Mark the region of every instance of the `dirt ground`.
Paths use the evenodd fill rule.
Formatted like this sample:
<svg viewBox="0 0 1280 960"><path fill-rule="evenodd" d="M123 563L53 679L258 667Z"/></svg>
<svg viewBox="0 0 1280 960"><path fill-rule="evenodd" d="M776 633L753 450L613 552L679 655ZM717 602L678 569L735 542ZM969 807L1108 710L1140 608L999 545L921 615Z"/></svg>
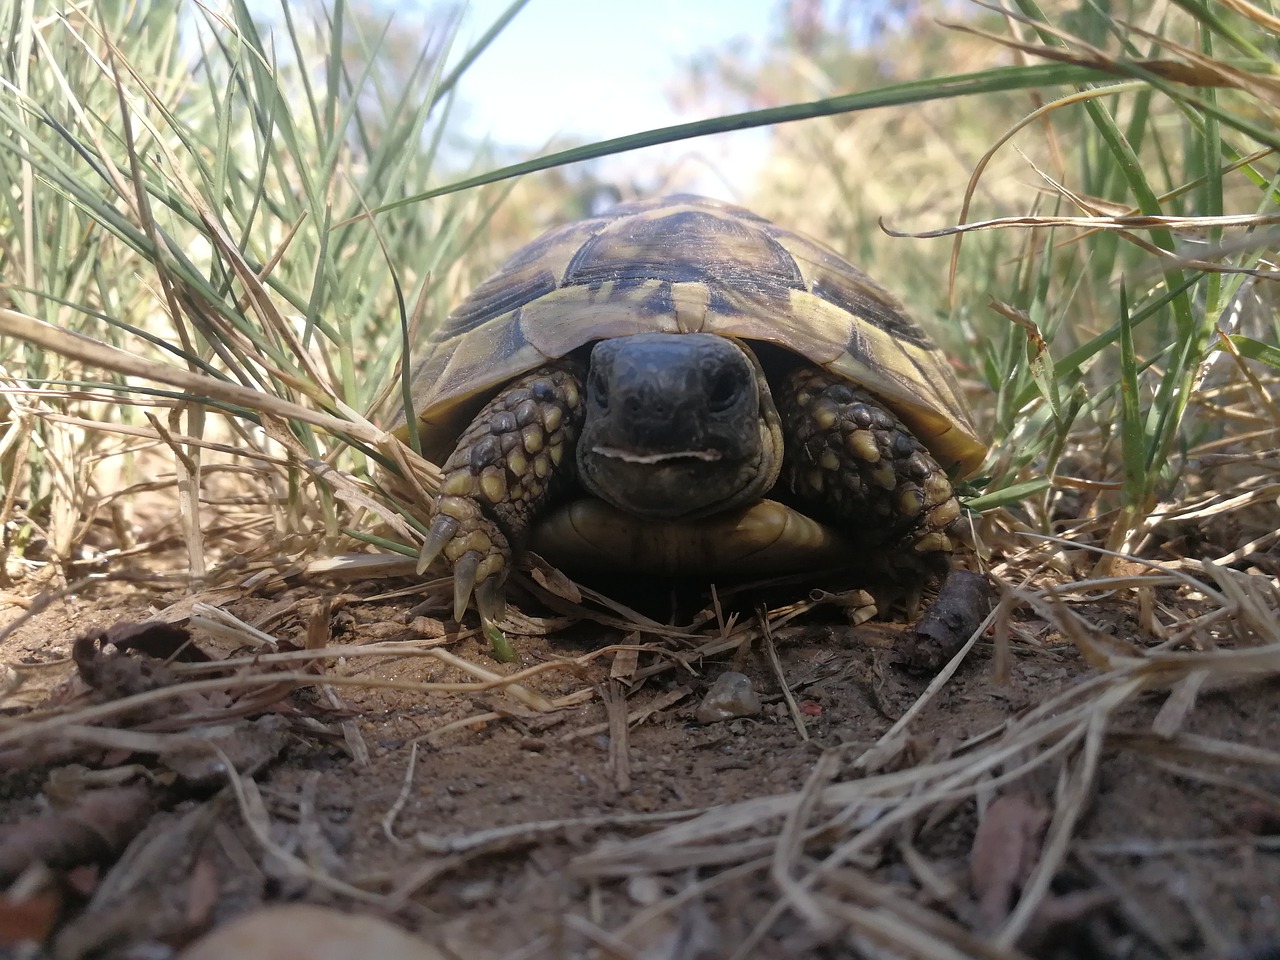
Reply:
<svg viewBox="0 0 1280 960"><path fill-rule="evenodd" d="M1080 645L1024 603L1011 604L1007 647L983 638L902 730L885 739L934 678L900 663L905 626L875 621L853 627L831 606L808 610L759 639L704 657L705 644L583 622L548 636L512 636L520 662L497 664L484 638L412 609L418 596L387 597L386 583L337 588L304 583L257 595L215 590L203 598L301 652L324 643L378 651L292 665L332 684L250 685L134 652L81 648L80 680L70 650L75 637L167 610L170 620L192 609L184 597L109 586L61 600L17 628L0 644L0 662L11 667L0 727L0 869L10 868L0 956L155 958L174 954L207 930L266 902L306 901L387 918L455 958L649 958L987 956L1256 959L1280 956L1280 690L1274 676L1224 683L1140 684L1121 690L1081 657ZM1132 593L1075 604L1074 614L1117 643L1153 646ZM697 709L712 680L729 669L747 674L764 703L754 716L702 723ZM501 676L532 667L523 701L502 686L481 692L420 687L477 682L467 663ZM190 628L195 645L216 660L244 651L242 639L208 628L208 616ZM113 715L109 705L180 681L205 685ZM232 730L199 758L183 738L217 718ZM47 869L14 861L14 848L48 832ZM1035 740L1032 734L1080 711L1081 722ZM42 947L20 946L19 928L50 937ZM1165 588L1156 604L1188 604L1187 592ZM265 658L236 677L286 670ZM1039 904L1029 917L1017 917L1018 891ZM22 609L15 596L0 617L11 623ZM965 760L992 758L975 774Z"/></svg>

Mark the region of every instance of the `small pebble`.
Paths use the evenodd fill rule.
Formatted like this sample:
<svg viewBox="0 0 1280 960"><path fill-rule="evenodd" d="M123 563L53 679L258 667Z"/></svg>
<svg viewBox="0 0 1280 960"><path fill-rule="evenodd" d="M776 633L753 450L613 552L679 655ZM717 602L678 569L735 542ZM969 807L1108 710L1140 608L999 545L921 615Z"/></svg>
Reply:
<svg viewBox="0 0 1280 960"><path fill-rule="evenodd" d="M443 955L428 944L376 917L342 912L326 908L299 904L263 908L233 920L187 947L179 956L179 960L349 960L353 957L375 957L379 960L444 960Z"/></svg>
<svg viewBox="0 0 1280 960"><path fill-rule="evenodd" d="M694 715L700 723L707 724L740 717L756 716L761 710L761 702L749 677L742 673L726 671L715 680Z"/></svg>
<svg viewBox="0 0 1280 960"><path fill-rule="evenodd" d="M626 893L630 900L638 906L650 906L659 901L663 895L662 888L655 877L648 875L637 875L629 878L626 882Z"/></svg>
<svg viewBox="0 0 1280 960"><path fill-rule="evenodd" d="M496 882L492 880L486 879L463 884L457 889L456 894L461 902L468 905L474 905L491 900L496 894L498 890Z"/></svg>

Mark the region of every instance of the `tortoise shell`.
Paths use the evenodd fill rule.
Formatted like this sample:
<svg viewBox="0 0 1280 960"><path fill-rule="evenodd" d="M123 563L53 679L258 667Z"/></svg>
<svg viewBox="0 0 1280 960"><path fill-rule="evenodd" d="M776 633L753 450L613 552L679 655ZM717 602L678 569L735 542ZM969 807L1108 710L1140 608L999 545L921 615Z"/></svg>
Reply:
<svg viewBox="0 0 1280 960"><path fill-rule="evenodd" d="M894 296L823 243L782 228L739 206L694 196L679 195L618 205L602 215L550 230L518 252L467 297L433 334L412 376L412 399L426 456L441 464L478 408L505 382L597 340L647 332L684 333L702 332L779 345L875 393L896 413L945 468L968 476L986 455L947 360ZM391 426L403 435L406 424L402 413Z"/></svg>

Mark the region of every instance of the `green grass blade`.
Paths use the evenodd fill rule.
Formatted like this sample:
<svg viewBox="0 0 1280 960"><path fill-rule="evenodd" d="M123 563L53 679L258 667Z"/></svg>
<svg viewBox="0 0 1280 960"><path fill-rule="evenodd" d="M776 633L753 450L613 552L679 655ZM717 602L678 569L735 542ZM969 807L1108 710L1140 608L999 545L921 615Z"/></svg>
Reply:
<svg viewBox="0 0 1280 960"><path fill-rule="evenodd" d="M548 169L681 140L839 114L964 96L1076 84L1111 79L1105 71L1071 65L1046 64L1027 67L1002 67L964 75L889 85L870 91L747 112L653 129L561 151L464 179L378 207L373 212L378 215L398 207Z"/></svg>
<svg viewBox="0 0 1280 960"><path fill-rule="evenodd" d="M1151 486L1148 442L1145 434L1139 383L1139 365L1134 340L1134 328L1129 314L1127 292L1122 284L1120 291L1120 366L1119 375L1121 402L1120 407L1120 435L1122 456L1123 484L1127 512L1130 520L1144 507ZM1124 532L1128 532L1129 526L1126 522Z"/></svg>

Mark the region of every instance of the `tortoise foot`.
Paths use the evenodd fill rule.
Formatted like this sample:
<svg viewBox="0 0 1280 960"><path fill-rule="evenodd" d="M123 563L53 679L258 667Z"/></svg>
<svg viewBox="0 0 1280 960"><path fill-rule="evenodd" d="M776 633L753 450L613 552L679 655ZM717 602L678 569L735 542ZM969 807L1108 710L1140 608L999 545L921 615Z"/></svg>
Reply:
<svg viewBox="0 0 1280 960"><path fill-rule="evenodd" d="M452 568L454 584L454 619L461 621L474 591L478 611L484 621L495 622L503 617L505 605L503 589L513 556L507 537L498 525L483 513L474 498L442 495L436 503L431 524L419 558L418 571L423 572L437 556L443 556Z"/></svg>
<svg viewBox="0 0 1280 960"><path fill-rule="evenodd" d="M428 534L418 562L420 572L441 555L454 570L454 618L461 620L473 593L482 619L491 622L501 619L505 604L503 588L515 557L524 549L531 527L574 475L573 445L582 426L582 374L573 362L557 361L516 380L486 404L472 421L444 466L440 493L432 509Z"/></svg>
<svg viewBox="0 0 1280 960"><path fill-rule="evenodd" d="M953 544L949 532L961 511L947 475L929 451L884 404L868 392L821 371L805 368L790 372L777 400L788 445L782 474L794 495L816 506L861 545L889 547L912 565L913 560L939 571L945 569Z"/></svg>

